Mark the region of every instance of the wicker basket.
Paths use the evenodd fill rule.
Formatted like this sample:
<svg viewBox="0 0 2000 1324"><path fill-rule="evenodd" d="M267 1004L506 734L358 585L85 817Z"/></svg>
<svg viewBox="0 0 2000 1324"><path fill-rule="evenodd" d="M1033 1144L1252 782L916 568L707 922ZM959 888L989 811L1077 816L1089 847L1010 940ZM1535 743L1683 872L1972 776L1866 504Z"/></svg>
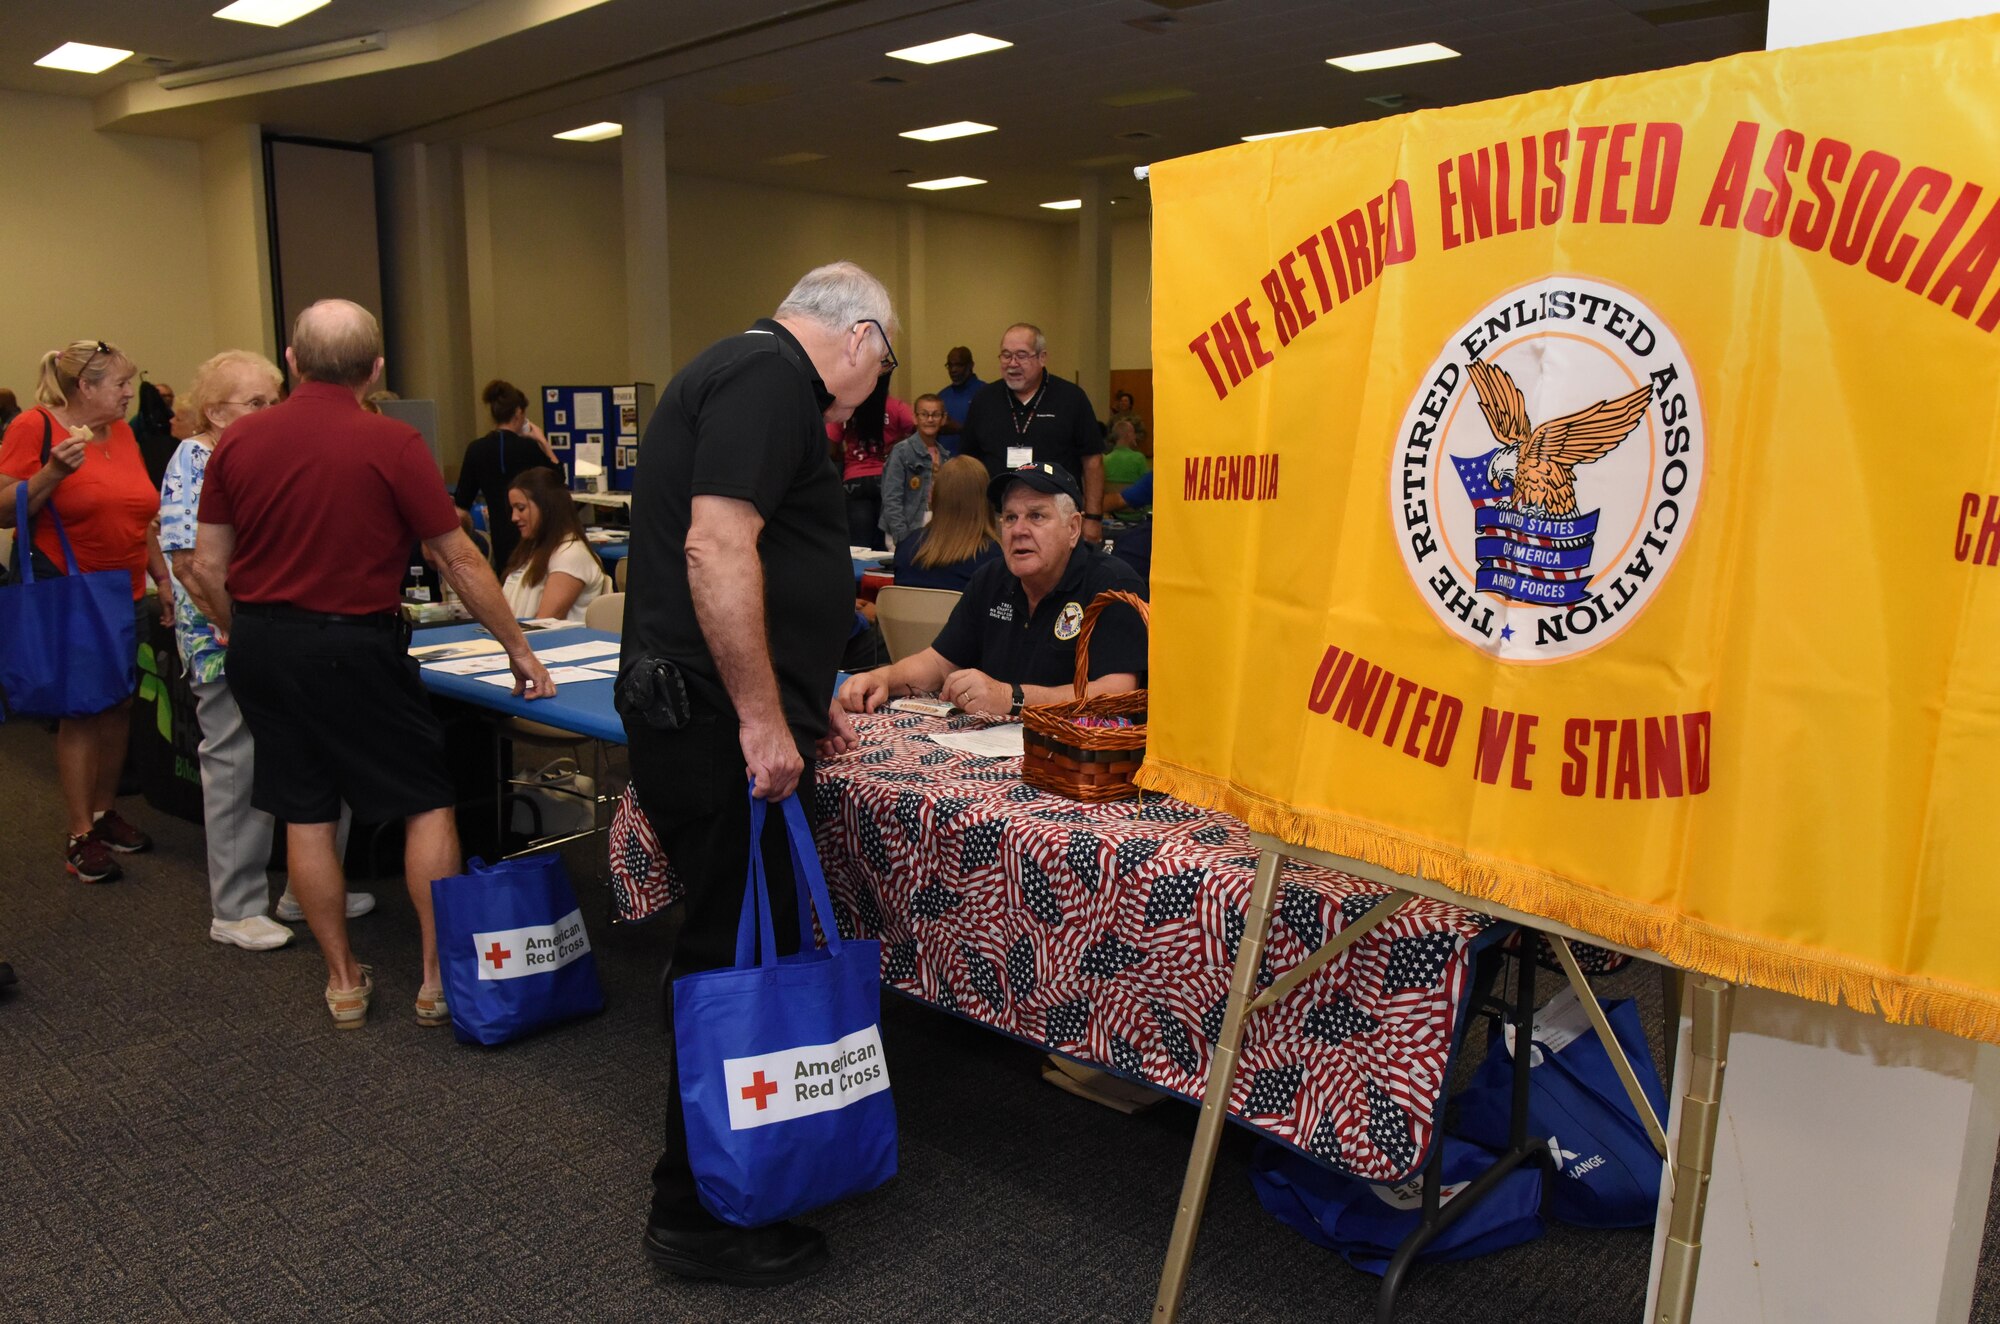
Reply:
<svg viewBox="0 0 2000 1324"><path fill-rule="evenodd" d="M1137 795L1132 779L1145 755L1148 694L1143 689L1121 694L1085 697L1089 675L1089 646L1096 622L1104 609L1115 602L1129 605L1144 621L1149 618L1146 600L1130 592L1111 590L1099 594L1084 613L1076 646L1075 699L1061 703L1026 707L1022 714L1024 733L1023 780L1033 787L1084 802L1102 802ZM1121 729L1077 725L1077 717L1129 717L1135 724Z"/></svg>

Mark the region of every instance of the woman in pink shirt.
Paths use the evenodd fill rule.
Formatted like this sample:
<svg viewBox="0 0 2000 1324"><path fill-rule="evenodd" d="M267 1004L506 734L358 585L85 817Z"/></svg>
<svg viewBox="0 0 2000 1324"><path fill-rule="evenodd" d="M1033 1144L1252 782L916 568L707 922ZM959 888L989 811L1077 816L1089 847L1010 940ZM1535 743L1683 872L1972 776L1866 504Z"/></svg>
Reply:
<svg viewBox="0 0 2000 1324"><path fill-rule="evenodd" d="M845 424L827 423L831 454L841 466L847 505L850 546L881 549L883 545L879 524L882 510L880 479L890 448L917 430L911 406L888 394L890 374L885 371L869 399L858 406Z"/></svg>

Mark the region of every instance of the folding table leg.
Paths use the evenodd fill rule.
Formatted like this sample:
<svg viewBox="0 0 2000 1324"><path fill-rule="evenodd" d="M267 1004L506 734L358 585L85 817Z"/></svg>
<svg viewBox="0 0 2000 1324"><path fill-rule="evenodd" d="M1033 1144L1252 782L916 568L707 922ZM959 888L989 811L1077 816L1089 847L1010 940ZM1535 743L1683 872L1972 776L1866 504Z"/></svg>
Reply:
<svg viewBox="0 0 2000 1324"><path fill-rule="evenodd" d="M1246 1019L1255 993L1282 863L1279 853L1267 849L1260 853L1246 912L1221 1033L1213 1052L1197 1128L1152 1317L1161 1324L1169 1324L1176 1319L1211 1178L1235 1076Z"/></svg>
<svg viewBox="0 0 2000 1324"><path fill-rule="evenodd" d="M1701 1235L1720 1114L1720 1100L1730 1035L1734 986L1711 976L1693 976L1689 1074L1682 1103L1668 1232L1662 1254L1655 1324L1686 1324L1691 1318L1701 1247Z"/></svg>
<svg viewBox="0 0 2000 1324"><path fill-rule="evenodd" d="M1532 1053L1517 1050L1513 1058L1508 1148L1447 1204L1441 1204L1443 1137L1440 1099L1439 1125L1424 1172L1422 1209L1417 1227L1401 1243L1387 1265L1377 1297L1376 1324L1390 1324L1401 1288L1419 1254L1456 1220L1470 1211L1522 1163L1543 1161L1547 1153L1543 1137L1529 1135L1528 1120L1531 1090ZM1534 932L1523 929L1514 959L1516 968L1515 992L1506 1010L1518 1046L1530 1042L1535 998Z"/></svg>

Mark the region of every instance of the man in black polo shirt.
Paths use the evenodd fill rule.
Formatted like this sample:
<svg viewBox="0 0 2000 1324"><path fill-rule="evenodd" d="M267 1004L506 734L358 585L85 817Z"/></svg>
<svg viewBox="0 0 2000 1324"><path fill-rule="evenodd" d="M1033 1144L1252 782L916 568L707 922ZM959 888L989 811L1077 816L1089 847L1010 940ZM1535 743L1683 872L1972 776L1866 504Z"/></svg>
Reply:
<svg viewBox="0 0 2000 1324"><path fill-rule="evenodd" d="M892 364L890 299L879 281L852 263L834 263L803 276L772 317L703 351L669 383L639 445L619 695L638 799L686 894L671 910L668 979L731 964L748 860L748 791L773 802L811 786L811 757L843 749L853 732L828 703L852 620L853 585L842 482L827 452L825 424L844 421ZM821 1234L787 1222L744 1230L719 1222L701 1205L689 1163L677 1069L669 1064L665 1145L655 1168L645 1247L653 1258L675 1273L747 1286L783 1283L815 1270L827 1257ZM781 951L798 946L795 893L782 814L772 813L761 841Z"/></svg>
<svg viewBox="0 0 2000 1324"><path fill-rule="evenodd" d="M1102 542L1104 436L1088 396L1080 386L1046 372L1046 340L1040 328L1022 322L1007 329L1001 343L1002 379L984 386L972 399L962 431L960 454L979 457L993 476L1029 463L1055 465L1080 480L1079 506L1083 519L1083 537L1094 545Z"/></svg>
<svg viewBox="0 0 2000 1324"><path fill-rule="evenodd" d="M888 666L850 677L837 699L849 711L873 711L890 698L932 692L967 712L996 716L1017 715L1025 705L1064 702L1074 697L1075 648L1085 610L1100 592L1110 589L1143 592L1128 565L1082 542L1077 487L1068 473L1055 465L1032 464L994 478L990 488L1000 512L1002 558L978 569L931 647ZM1131 608L1117 603L1103 612L1091 639L1088 695L1122 693L1142 687L1147 669L1147 628Z"/></svg>

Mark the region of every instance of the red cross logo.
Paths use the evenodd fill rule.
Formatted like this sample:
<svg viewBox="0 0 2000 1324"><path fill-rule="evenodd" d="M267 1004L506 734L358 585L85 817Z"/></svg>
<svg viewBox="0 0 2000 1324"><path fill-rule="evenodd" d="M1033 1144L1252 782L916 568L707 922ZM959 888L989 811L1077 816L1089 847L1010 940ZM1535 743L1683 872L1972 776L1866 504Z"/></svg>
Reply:
<svg viewBox="0 0 2000 1324"><path fill-rule="evenodd" d="M744 1099L754 1101L756 1110L761 1111L766 1109L769 1097L777 1092L778 1086L776 1082L767 1080L760 1068L754 1075L752 1083L741 1090L741 1095Z"/></svg>
<svg viewBox="0 0 2000 1324"><path fill-rule="evenodd" d="M496 972L501 969L505 961L513 955L511 950L503 948L496 939L489 950L483 954L484 959L491 961Z"/></svg>

